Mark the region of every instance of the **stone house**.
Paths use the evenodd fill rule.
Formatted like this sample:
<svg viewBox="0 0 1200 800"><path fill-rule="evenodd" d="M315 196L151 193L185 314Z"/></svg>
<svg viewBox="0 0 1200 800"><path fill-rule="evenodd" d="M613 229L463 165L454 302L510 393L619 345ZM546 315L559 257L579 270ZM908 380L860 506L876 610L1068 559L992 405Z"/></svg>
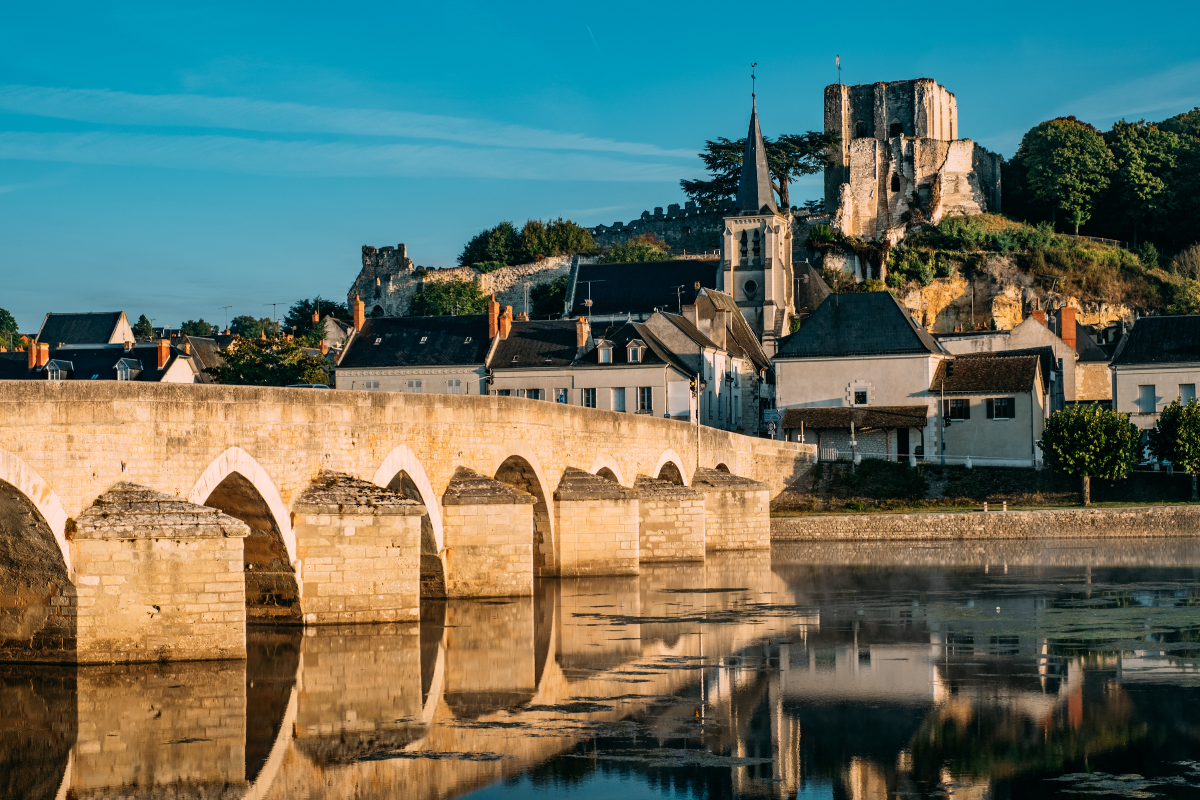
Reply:
<svg viewBox="0 0 1200 800"><path fill-rule="evenodd" d="M960 356L940 363L929 390L940 402L940 415L931 432L942 439L925 455L930 461L938 457L939 448L944 451L947 463L962 464L969 459L973 465L1012 466L1036 466L1042 457L1035 443L1041 439L1048 414L1049 384L1041 370L1042 359L1036 354L995 353Z"/></svg>
<svg viewBox="0 0 1200 800"><path fill-rule="evenodd" d="M1130 414L1135 425L1144 430L1153 428L1163 407L1178 399L1184 403L1196 397L1196 388L1200 381L1200 315L1140 317L1117 346L1110 365L1112 403L1114 410Z"/></svg>
<svg viewBox="0 0 1200 800"><path fill-rule="evenodd" d="M821 438L822 458L843 458L854 449L874 457L904 458L910 453L929 453L933 444L926 440L924 420L936 414L936 400L928 391L940 364L951 357L888 292L830 295L795 333L782 340L774 359L777 408L784 409L873 408L887 413L871 420L872 435L855 439L851 431L852 414L819 416L822 424L838 419L837 434L831 429ZM783 426L794 430L797 437L804 413L786 418Z"/></svg>
<svg viewBox="0 0 1200 800"><path fill-rule="evenodd" d="M360 300L355 315L358 326L337 362L334 383L336 389L425 393L486 394L486 373L488 356L493 344L487 315L480 314L459 316L362 318L362 305Z"/></svg>
<svg viewBox="0 0 1200 800"><path fill-rule="evenodd" d="M97 345L102 344L121 345L135 341L135 337L124 311L114 312L59 313L47 313L35 341L55 347L66 345Z"/></svg>
<svg viewBox="0 0 1200 800"><path fill-rule="evenodd" d="M1107 402L1112 398L1108 367L1109 355L1093 339L1087 328L1076 321L1076 309L1064 307L1049 315L1037 309L1022 322L1010 330L962 332L935 335L944 350L956 355L1021 351L1050 346L1056 359L1048 378L1051 384L1051 411L1061 409L1065 403L1086 402Z"/></svg>
<svg viewBox="0 0 1200 800"><path fill-rule="evenodd" d="M53 347L45 342L34 342L28 352L0 353L0 379L65 381L72 380L109 380L174 383L200 383L200 367L190 353L190 346L176 347L164 339L156 342L112 344L79 344Z"/></svg>

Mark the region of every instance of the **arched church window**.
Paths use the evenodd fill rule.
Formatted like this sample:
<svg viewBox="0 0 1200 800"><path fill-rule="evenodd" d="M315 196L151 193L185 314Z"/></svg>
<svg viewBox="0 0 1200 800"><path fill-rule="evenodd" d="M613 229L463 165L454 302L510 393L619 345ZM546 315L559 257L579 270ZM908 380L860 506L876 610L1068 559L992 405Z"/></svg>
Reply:
<svg viewBox="0 0 1200 800"><path fill-rule="evenodd" d="M858 121L855 126L855 138L865 138L868 136L867 125L864 121Z"/></svg>
<svg viewBox="0 0 1200 800"><path fill-rule="evenodd" d="M891 180L891 192L900 192L900 180L899 175L893 173Z"/></svg>
<svg viewBox="0 0 1200 800"><path fill-rule="evenodd" d="M899 122L892 122L889 131L889 137L895 137L902 136L904 132L903 124Z"/></svg>

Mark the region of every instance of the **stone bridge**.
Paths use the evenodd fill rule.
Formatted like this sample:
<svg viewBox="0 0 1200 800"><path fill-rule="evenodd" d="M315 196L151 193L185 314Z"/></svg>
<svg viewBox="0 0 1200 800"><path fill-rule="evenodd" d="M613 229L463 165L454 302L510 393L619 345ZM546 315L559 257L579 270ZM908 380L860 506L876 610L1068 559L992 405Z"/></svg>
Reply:
<svg viewBox="0 0 1200 800"><path fill-rule="evenodd" d="M811 466L813 447L760 439L669 420L513 398L107 382L6 382L0 389L0 659L96 662L244 657L246 620L304 624L416 621L421 597L531 596L535 576L636 575L647 561L704 560L707 551L769 548L768 500Z"/></svg>

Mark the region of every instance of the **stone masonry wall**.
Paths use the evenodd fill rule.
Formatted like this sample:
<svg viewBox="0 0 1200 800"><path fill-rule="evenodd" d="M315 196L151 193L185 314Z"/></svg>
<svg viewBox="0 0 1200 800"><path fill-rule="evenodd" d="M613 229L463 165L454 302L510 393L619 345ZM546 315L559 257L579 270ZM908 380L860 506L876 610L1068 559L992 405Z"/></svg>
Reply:
<svg viewBox="0 0 1200 800"><path fill-rule="evenodd" d="M640 538L640 562L703 560L705 551L705 523L704 496L694 490L639 474L634 487L639 492Z"/></svg>
<svg viewBox="0 0 1200 800"><path fill-rule="evenodd" d="M691 487L703 494L705 510L705 551L769 549L771 544L770 518L769 514L770 494L767 485L715 470L699 470Z"/></svg>
<svg viewBox="0 0 1200 800"><path fill-rule="evenodd" d="M1200 506L1153 506L1136 508L1068 509L1028 511L915 514L808 515L771 518L772 542L845 540L1020 539L1193 536L1200 534Z"/></svg>
<svg viewBox="0 0 1200 800"><path fill-rule="evenodd" d="M556 506L557 522L560 541L560 576L565 577L596 575L633 575L638 573L639 555L639 528L640 520L637 497L633 499L603 499L559 500Z"/></svg>
<svg viewBox="0 0 1200 800"><path fill-rule="evenodd" d="M448 597L529 596L533 595L533 509L536 499L528 493L465 468L459 468L444 496L446 591Z"/></svg>

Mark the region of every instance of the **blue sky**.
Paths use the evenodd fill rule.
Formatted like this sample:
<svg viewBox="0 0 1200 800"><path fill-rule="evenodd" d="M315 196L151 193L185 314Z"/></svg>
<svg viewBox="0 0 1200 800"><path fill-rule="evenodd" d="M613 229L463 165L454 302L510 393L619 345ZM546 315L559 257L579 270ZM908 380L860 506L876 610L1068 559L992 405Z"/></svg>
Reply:
<svg viewBox="0 0 1200 800"><path fill-rule="evenodd" d="M223 324L224 313L270 315L270 305L317 294L341 299L360 267L360 246L405 243L418 265L451 266L467 237L499 221L564 215L586 225L632 219L643 210L684 200L677 180L701 174L695 154L706 138L742 136L748 115L749 62L758 61L759 106L766 135L820 129L822 86L837 80L833 57L841 54L846 84L932 76L958 95L960 133L1010 157L1025 130L1044 119L1071 113L1104 127L1120 117L1159 119L1200 105L1200 6L1193 3L960 3L734 4L695 1L686 3L125 3L6 4L0 13L0 305L15 313L22 330L35 330L46 311L123 309L170 325L196 316ZM817 177L793 188L794 202L819 195Z"/></svg>

